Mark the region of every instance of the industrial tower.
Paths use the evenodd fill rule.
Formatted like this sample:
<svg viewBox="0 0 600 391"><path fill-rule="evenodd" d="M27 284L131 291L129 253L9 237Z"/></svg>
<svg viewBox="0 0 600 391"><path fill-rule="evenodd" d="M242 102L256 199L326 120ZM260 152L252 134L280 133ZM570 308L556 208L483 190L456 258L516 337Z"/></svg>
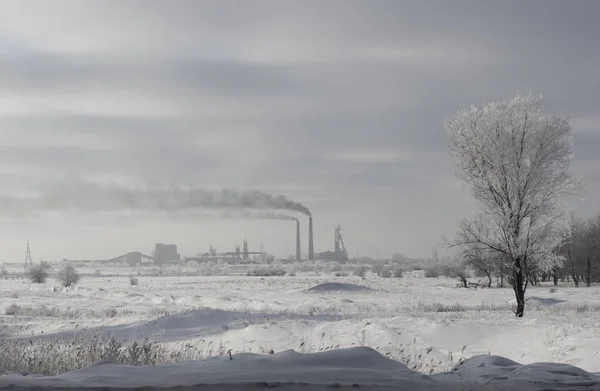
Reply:
<svg viewBox="0 0 600 391"><path fill-rule="evenodd" d="M243 259L249 259L249 257L248 244L246 239L244 239L243 244Z"/></svg>
<svg viewBox="0 0 600 391"><path fill-rule="evenodd" d="M349 258L347 251L345 247L341 233L341 224L338 224L336 228L334 233L335 237L334 242L335 249L335 253L338 254L343 261L347 261Z"/></svg>

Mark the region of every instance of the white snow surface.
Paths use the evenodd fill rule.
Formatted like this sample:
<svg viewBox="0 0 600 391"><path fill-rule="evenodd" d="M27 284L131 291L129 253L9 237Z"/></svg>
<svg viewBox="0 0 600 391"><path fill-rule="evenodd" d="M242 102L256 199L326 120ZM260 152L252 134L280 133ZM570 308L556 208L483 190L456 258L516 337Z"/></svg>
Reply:
<svg viewBox="0 0 600 391"><path fill-rule="evenodd" d="M223 388L242 389L273 387L308 390L347 386L363 389L387 389L422 391L429 390L520 390L524 391L553 390L600 390L600 378L570 365L545 363L528 365L522 365L497 356L477 356L466 361L450 373L427 376L412 371L402 364L386 358L371 348L361 347L308 354L286 351L269 356L246 353L236 355L231 358L219 357L173 365L146 367L123 366L105 363L98 363L87 368L50 377L9 374L0 377L0 388L13 390L42 388L101 389L106 390L142 387L146 390L173 387L219 385Z"/></svg>
<svg viewBox="0 0 600 391"><path fill-rule="evenodd" d="M21 280L2 280L0 284L0 334L14 338L66 338L87 333L107 332L121 338L150 336L153 341L165 344L200 343L207 348L221 345L234 353L234 361L225 356L187 363L152 367L133 367L99 363L88 368L51 377L23 376L15 374L0 376L0 387L37 388L45 386L85 388L120 387L168 387L213 384L212 389L241 389L265 386L262 381L290 389L329 389L338 382L342 388L358 384L363 389L376 386L412 390L504 390L600 390L597 375L600 371L600 287L576 288L565 283L552 291L550 285L529 288L525 318L516 320L510 311L514 300L511 289L459 289L455 280L443 278L424 278L417 273L394 279L298 275L294 277L159 277L141 276L137 286L129 285L128 270L106 268L96 277L92 268L75 288L62 288L52 279L45 284L34 284ZM430 351L431 357L444 362L451 352L455 363L460 355L469 359L450 373L425 376L411 371L403 365L384 356L395 357L402 348ZM57 316L5 316L5 310L13 304L37 308L41 306L81 312L73 319ZM368 290L345 289L338 283L366 286ZM120 312L116 317L103 316L111 308ZM308 291L317 286L326 287L323 291ZM165 311L175 315L158 318ZM457 303L465 308L452 310ZM272 351L274 355L254 354Z"/></svg>

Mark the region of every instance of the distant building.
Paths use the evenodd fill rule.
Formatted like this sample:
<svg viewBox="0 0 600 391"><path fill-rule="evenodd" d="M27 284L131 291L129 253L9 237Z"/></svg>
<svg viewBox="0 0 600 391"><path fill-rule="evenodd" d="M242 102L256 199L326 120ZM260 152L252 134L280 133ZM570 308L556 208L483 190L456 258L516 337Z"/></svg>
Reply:
<svg viewBox="0 0 600 391"><path fill-rule="evenodd" d="M154 256L154 261L156 265L160 265L176 261L180 261L181 257L177 250L177 246L173 244L166 244L158 243L155 245Z"/></svg>
<svg viewBox="0 0 600 391"><path fill-rule="evenodd" d="M135 252L130 252L126 254L101 262L103 263L107 263L115 265L119 264L120 265L125 265L134 266L142 262L143 254L137 251Z"/></svg>

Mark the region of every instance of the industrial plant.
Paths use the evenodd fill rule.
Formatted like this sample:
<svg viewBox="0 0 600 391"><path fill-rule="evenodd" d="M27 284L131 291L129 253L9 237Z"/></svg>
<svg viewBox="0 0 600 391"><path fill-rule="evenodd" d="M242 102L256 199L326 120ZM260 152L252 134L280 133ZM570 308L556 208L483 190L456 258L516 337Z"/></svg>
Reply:
<svg viewBox="0 0 600 391"><path fill-rule="evenodd" d="M106 260L70 260L70 262L81 264L94 263L100 263L117 266L159 266L173 264L186 264L190 262L204 263L211 261L221 261L231 264L263 264L272 261L264 250L262 244L260 251L250 251L248 243L244 238L242 245L235 245L234 251L218 252L214 247L210 246L207 252L201 253L194 256L181 256L175 244L156 243L151 256L139 251L134 251ZM349 259L347 251L341 233L341 225L338 224L334 231L334 244L333 251L329 250L315 254L313 238L313 218L309 215L308 240L308 260L335 261L346 263ZM283 261L302 261L300 220L294 219L296 223L296 249L294 258L282 260Z"/></svg>

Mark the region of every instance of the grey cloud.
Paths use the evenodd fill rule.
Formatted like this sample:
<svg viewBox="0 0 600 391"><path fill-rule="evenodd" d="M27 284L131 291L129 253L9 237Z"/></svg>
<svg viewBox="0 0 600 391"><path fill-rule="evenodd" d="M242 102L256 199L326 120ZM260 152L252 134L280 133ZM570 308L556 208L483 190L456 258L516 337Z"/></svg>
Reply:
<svg viewBox="0 0 600 391"><path fill-rule="evenodd" d="M574 159L573 157L574 162L597 162L599 173L600 171L600 155L599 151L600 143L600 129L596 132L574 132L573 137L574 147L573 145Z"/></svg>
<svg viewBox="0 0 600 391"><path fill-rule="evenodd" d="M158 59L151 62L145 59L108 58L99 56L81 55L64 55L40 53L35 53L29 56L21 56L4 60L1 65L0 81L6 89L37 91L46 89L57 91L73 91L82 92L106 89L115 93L136 91L179 96L183 98L199 94L259 94L280 95L292 88L298 88L301 84L290 78L291 74L280 66L263 64L262 65L232 61L226 61L183 59Z"/></svg>
<svg viewBox="0 0 600 391"><path fill-rule="evenodd" d="M38 17L29 11L32 4L22 1L0 4L0 137L0 164L20 169L0 173L2 184L33 189L61 180L73 180L92 175L112 175L177 184L234 186L244 188L291 189L293 198L329 199L327 206L317 210L334 220L332 203L349 208L341 214L359 213L357 205L376 203L397 213L434 217L460 203L460 194L442 190L454 179L442 120L460 108L512 96L518 91L544 94L547 111L575 119L598 118L600 88L599 3L582 0L576 6L558 1L419 1L332 2L310 1L299 3L275 1L200 3L193 1L162 2L108 1L82 6L78 1L40 7ZM575 134L575 164L600 162L595 150L600 141L592 130ZM351 154L367 156L378 151L396 151L402 159L352 159ZM600 192L589 164L586 172L591 180L590 197ZM457 216L471 214L471 210L455 207ZM375 235L355 225L353 229L366 236Z"/></svg>

